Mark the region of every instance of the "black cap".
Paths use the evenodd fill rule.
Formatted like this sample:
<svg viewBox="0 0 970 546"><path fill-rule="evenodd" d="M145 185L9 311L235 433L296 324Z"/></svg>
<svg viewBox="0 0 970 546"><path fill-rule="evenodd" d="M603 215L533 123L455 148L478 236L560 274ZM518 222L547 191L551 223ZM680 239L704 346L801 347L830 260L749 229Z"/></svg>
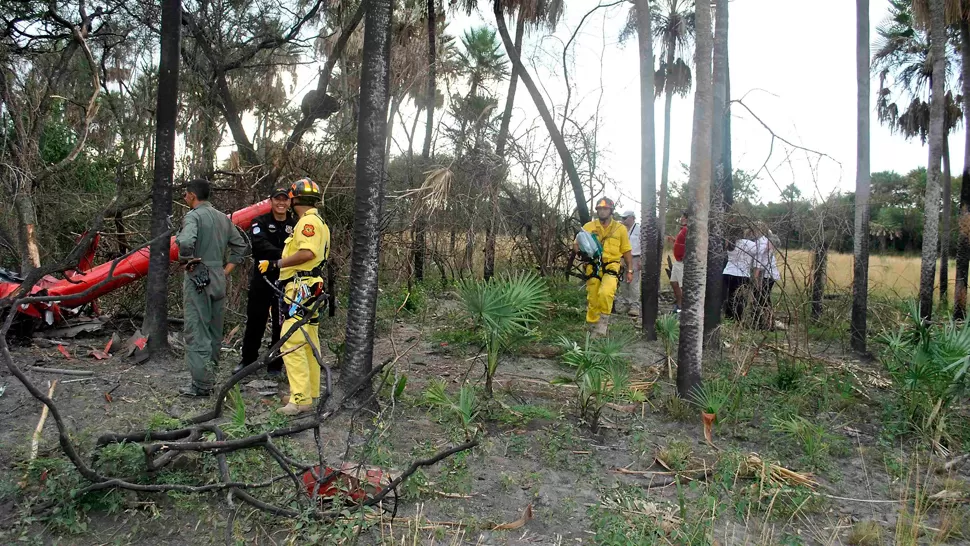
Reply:
<svg viewBox="0 0 970 546"><path fill-rule="evenodd" d="M276 196L283 195L289 197L289 188L281 186L273 190L274 191L270 194L270 198L275 198Z"/></svg>

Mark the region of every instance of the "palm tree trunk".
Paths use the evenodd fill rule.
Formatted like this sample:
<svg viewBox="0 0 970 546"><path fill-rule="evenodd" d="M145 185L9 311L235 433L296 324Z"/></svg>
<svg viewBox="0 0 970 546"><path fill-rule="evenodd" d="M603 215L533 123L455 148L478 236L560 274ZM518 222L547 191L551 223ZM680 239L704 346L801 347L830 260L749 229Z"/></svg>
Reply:
<svg viewBox="0 0 970 546"><path fill-rule="evenodd" d="M668 86L665 93L663 149L658 211L659 223L658 242L662 250L666 233L666 222L668 195L669 189L668 185L669 175L670 148L671 134L670 128L671 122L673 92L672 88ZM672 66L674 59L674 48L672 44L667 44L667 67Z"/></svg>
<svg viewBox="0 0 970 546"><path fill-rule="evenodd" d="M422 150L423 168L429 168L434 124L434 112L436 97L436 29L436 0L427 0L428 36L428 82L426 99L427 103L425 136ZM427 218L420 214L415 224L412 257L414 264L414 276L417 281L423 281L426 250L426 240Z"/></svg>
<svg viewBox="0 0 970 546"><path fill-rule="evenodd" d="M434 122L434 112L436 97L436 32L437 28L436 21L436 5L437 0L427 0L428 38L428 79L426 101L427 101L426 124L425 136L422 151L422 158L427 161L430 157Z"/></svg>
<svg viewBox="0 0 970 546"><path fill-rule="evenodd" d="M939 230L939 212L941 176L940 171L945 118L944 114L945 44L944 0L930 0L930 45L933 62L933 75L931 79L930 128L929 135L929 161L924 202L925 210L921 262L920 291L920 313L925 320L932 317L936 264L938 256Z"/></svg>
<svg viewBox="0 0 970 546"><path fill-rule="evenodd" d="M484 279L488 280L494 275L495 263L495 257L496 233L499 220L500 209L498 204L500 179L496 178L489 189L490 209L490 218L486 232L484 274ZM513 64L505 107L502 117L496 145L496 155L504 159L510 126L510 122L513 109L518 80L518 65ZM524 33L524 18L520 8L516 28L516 32L513 46L517 54L521 53L522 44Z"/></svg>
<svg viewBox="0 0 970 546"><path fill-rule="evenodd" d="M853 252L854 256L853 289L853 296L851 322L851 346L856 352L865 353L867 349L867 313L870 209L869 199L870 191L870 77L869 0L856 0L857 14L856 70L857 78L857 171L856 175Z"/></svg>
<svg viewBox="0 0 970 546"><path fill-rule="evenodd" d="M506 144L510 129L510 121L513 110L519 75L517 65L513 65L510 76L509 87L504 110L501 120L496 147L496 155L504 158L505 152ZM517 53L521 54L522 45L524 34L524 17L520 8L516 27L516 31L514 43L514 47Z"/></svg>
<svg viewBox="0 0 970 546"><path fill-rule="evenodd" d="M966 222L970 222L970 131L966 131L964 164L961 181L960 202L959 242L957 251L956 268L956 280L954 310L954 319L961 320L966 317L966 306L968 279L970 272L970 235L962 227ZM965 19L961 19L960 24L962 66L963 103L964 127L970 127L970 23Z"/></svg>
<svg viewBox="0 0 970 546"><path fill-rule="evenodd" d="M369 0L365 21L360 98L360 122L358 126L354 228L354 241L351 259L351 269L354 273L350 278L344 361L340 378L340 387L347 390L365 378L372 371L374 329L378 286L378 272L380 249L380 224L386 179L384 148L387 120L392 0Z"/></svg>
<svg viewBox="0 0 970 546"><path fill-rule="evenodd" d="M688 397L692 390L700 386L703 354L703 329L708 241L708 222L712 174L711 151L712 123L712 60L713 38L711 24L710 0L697 0L695 16L696 26L696 87L695 91L689 188L690 192L688 233L684 263L683 305L681 316L677 379L678 394L683 398Z"/></svg>
<svg viewBox="0 0 970 546"><path fill-rule="evenodd" d="M585 198L583 186L567 145L537 87L522 63L521 58L509 34L502 10L501 0L493 0L493 11L498 29L513 65L529 92L543 120L561 159L565 171L568 175L576 203L577 211L580 221L585 224L591 220L589 208Z"/></svg>
<svg viewBox="0 0 970 546"><path fill-rule="evenodd" d="M658 295L660 266L659 237L656 207L657 194L656 189L656 157L654 95L654 85L653 48L649 0L637 0L635 4L639 49L641 141L641 233L631 235L641 237L641 313L643 334L649 340L655 340L657 336L655 327L658 311Z"/></svg>
<svg viewBox="0 0 970 546"><path fill-rule="evenodd" d="M949 249L951 237L952 193L952 181L947 128L945 132L942 144L942 163L943 167L942 178L942 212L940 246L940 278L939 299L942 307L946 302L948 290L948 271Z"/></svg>
<svg viewBox="0 0 970 546"><path fill-rule="evenodd" d="M158 91L157 95L154 175L152 189L151 237L157 241L150 246L149 265L146 286L146 307L142 330L148 337L150 351L155 352L168 350L168 287L170 252L170 237L160 237L169 227L169 218L172 212L172 202L179 81L181 22L181 0L163 0L162 9Z"/></svg>
<svg viewBox="0 0 970 546"><path fill-rule="evenodd" d="M726 209L724 188L726 179L730 178L731 174L726 164L727 143L726 124L729 113L729 99L727 94L728 22L728 0L716 0L716 21L713 51L713 105L712 138L713 179L714 185L711 202L709 247L707 257L707 278L705 302L704 335L705 346L715 349L718 345L718 328L721 322L721 311L723 304L723 271L726 261L726 250L724 242L724 230Z"/></svg>

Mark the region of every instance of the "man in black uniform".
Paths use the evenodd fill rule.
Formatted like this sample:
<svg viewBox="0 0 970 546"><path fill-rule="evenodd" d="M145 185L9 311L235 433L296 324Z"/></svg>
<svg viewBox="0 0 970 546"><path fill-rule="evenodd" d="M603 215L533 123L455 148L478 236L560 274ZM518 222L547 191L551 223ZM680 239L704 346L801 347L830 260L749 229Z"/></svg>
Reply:
<svg viewBox="0 0 970 546"><path fill-rule="evenodd" d="M249 286L246 327L243 342L241 363L235 368L234 373L258 359L268 314L271 318L273 345L279 340L281 331L280 302L278 295L266 281L277 282L279 269L262 274L254 267ZM276 188L271 196L272 212L255 218L249 231L255 264L263 260L275 261L280 259L286 239L291 236L297 219L290 213L289 188ZM277 358L267 363L267 371L271 376L280 375L283 364L282 359Z"/></svg>

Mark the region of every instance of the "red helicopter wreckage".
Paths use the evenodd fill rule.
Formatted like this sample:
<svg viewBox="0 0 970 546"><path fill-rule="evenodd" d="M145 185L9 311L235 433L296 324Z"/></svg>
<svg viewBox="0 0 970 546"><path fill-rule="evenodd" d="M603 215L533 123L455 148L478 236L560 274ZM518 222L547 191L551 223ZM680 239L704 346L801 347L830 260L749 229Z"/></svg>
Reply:
<svg viewBox="0 0 970 546"><path fill-rule="evenodd" d="M99 234L93 240L91 246L76 270L64 272L64 278L60 279L49 275L40 279L30 291L30 296L55 296L61 299L22 305L16 310L21 314L51 325L61 322L66 318L79 312L80 308L104 295L146 276L149 266L149 248L142 248L120 259L112 271L113 260L93 267L94 254L100 238ZM234 212L228 215L234 224L241 229L248 230L255 218L270 211L271 205L268 199ZM23 279L5 270L0 270L0 301L14 294L21 286ZM178 257L178 249L172 237L169 260L176 261Z"/></svg>

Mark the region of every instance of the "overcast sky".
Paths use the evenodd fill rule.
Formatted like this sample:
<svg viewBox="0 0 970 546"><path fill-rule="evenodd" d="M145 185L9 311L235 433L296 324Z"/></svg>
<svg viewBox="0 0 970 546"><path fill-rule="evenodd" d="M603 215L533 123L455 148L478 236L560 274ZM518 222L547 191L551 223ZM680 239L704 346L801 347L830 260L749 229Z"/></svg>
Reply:
<svg viewBox="0 0 970 546"><path fill-rule="evenodd" d="M855 176L856 135L855 3L849 0L733 0L730 5L730 60L732 100L743 99L744 103L782 138L827 155L823 157L803 152L786 153L786 146L778 141L770 158L771 135L740 105L733 106L732 138L734 167L754 172L768 161L757 182L761 201L779 200L780 190L793 181L806 196L823 197L834 191L853 191ZM639 209L640 132L638 55L636 38L623 45L617 41L629 9L628 2L615 7L602 9L586 19L570 55L570 73L574 84L573 104L580 103L575 119L587 120L600 104L601 127L598 136L602 168L617 184L619 207ZM562 47L587 12L597 5L590 0L567 1L566 13L554 35L539 30L527 36L524 51L529 68L555 106L562 107L566 89L561 67ZM871 171L893 170L903 173L927 163L927 149L917 140L907 141L878 124L873 107L879 79L872 79ZM693 102L693 95L674 98L671 128L671 181L685 181L681 163L689 163ZM534 126L545 131L525 87L519 83L512 134L522 134ZM474 15L449 14L448 32L458 38L468 28L485 25L494 28L491 10ZM950 135L953 174L962 172L963 127ZM876 40L875 28L888 16L888 0L871 0L871 39ZM663 127L663 99L656 100L657 183L660 179ZM295 90L297 101L309 84L315 83L317 71L305 69ZM507 82L494 87L503 103ZM406 105L401 111L410 116Z"/></svg>
<svg viewBox="0 0 970 546"><path fill-rule="evenodd" d="M853 191L855 177L856 135L855 3L848 0L733 0L730 5L730 51L732 99L740 99L780 136L807 148L830 155L831 160L798 151L787 160L784 145L777 142L766 171L758 179L762 201L778 200L781 188L793 181L805 195L828 194L834 190ZM584 100L579 119L593 114L602 88L600 144L605 155L602 165L619 184L625 206L639 194L639 79L636 40L621 46L617 39L627 15L628 5L600 10L587 19L576 42L571 71L578 99ZM564 99L565 85L558 65L564 43L587 11L595 6L591 1L566 2L567 12L555 35L560 39L550 38L546 32L536 32L527 38L526 49L549 94L561 103ZM879 81L872 79L871 171L891 170L906 172L927 162L927 149L917 140L907 141L878 124L873 107ZM734 167L756 172L767 160L772 136L747 112L737 104L733 108L733 145ZM673 100L671 143L671 179L685 179L680 163L689 163L693 100L693 94ZM538 119L529 95L521 84L516 97L516 127L521 131ZM493 24L490 12L473 17L455 16L450 20L449 31L457 35L470 25ZM888 0L871 0L871 40L876 40L875 27L888 16ZM950 135L953 173L962 170L963 129ZM663 99L656 101L657 167L659 176L663 129Z"/></svg>

